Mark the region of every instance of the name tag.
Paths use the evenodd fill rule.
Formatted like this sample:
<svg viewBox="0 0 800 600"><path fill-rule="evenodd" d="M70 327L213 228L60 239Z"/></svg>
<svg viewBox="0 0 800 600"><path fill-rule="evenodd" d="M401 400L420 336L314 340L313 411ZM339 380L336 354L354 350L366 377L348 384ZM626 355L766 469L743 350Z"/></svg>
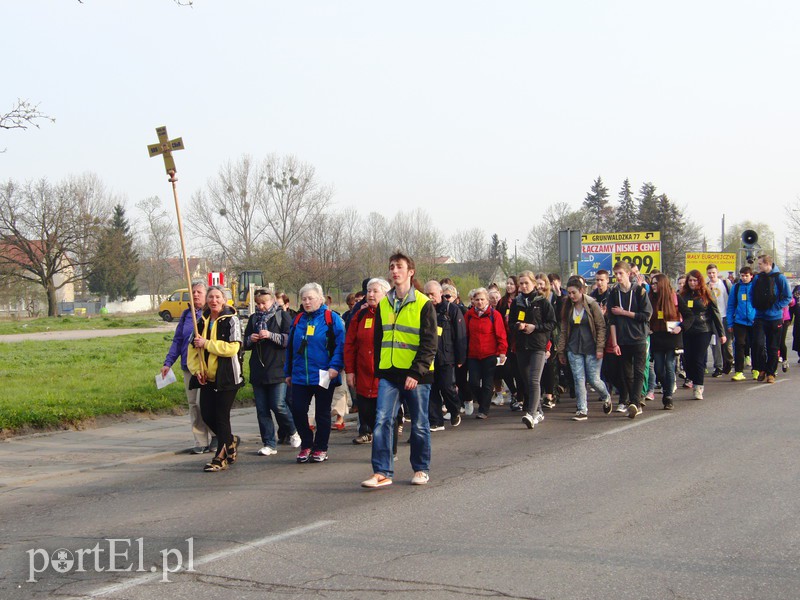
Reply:
<svg viewBox="0 0 800 600"><path fill-rule="evenodd" d="M505 312L505 316L507 317L510 313L510 308L507 308Z"/></svg>
<svg viewBox="0 0 800 600"><path fill-rule="evenodd" d="M307 326L306 335L309 336L313 336L315 331L315 326L313 325L309 325Z"/></svg>
<svg viewBox="0 0 800 600"><path fill-rule="evenodd" d="M574 324L579 325L580 325L581 321L581 316L579 315L575 315L574 318Z"/></svg>
<svg viewBox="0 0 800 600"><path fill-rule="evenodd" d="M443 328L441 327L437 327L437 332L439 336L442 336L443 330Z"/></svg>
<svg viewBox="0 0 800 600"><path fill-rule="evenodd" d="M520 311L518 317L518 321L524 321L525 319L525 311Z"/></svg>
<svg viewBox="0 0 800 600"><path fill-rule="evenodd" d="M664 317L663 312L664 311L658 311L658 313L657 318L663 320Z"/></svg>
<svg viewBox="0 0 800 600"><path fill-rule="evenodd" d="M367 329L372 328L373 324L373 319L371 318L366 318L364 328Z"/></svg>
<svg viewBox="0 0 800 600"><path fill-rule="evenodd" d="M741 296L741 300L744 301L748 300L747 299L747 294L745 293L744 292Z"/></svg>
<svg viewBox="0 0 800 600"><path fill-rule="evenodd" d="M689 300L687 301L687 305L689 308L693 308L693 304L694 304L693 300Z"/></svg>

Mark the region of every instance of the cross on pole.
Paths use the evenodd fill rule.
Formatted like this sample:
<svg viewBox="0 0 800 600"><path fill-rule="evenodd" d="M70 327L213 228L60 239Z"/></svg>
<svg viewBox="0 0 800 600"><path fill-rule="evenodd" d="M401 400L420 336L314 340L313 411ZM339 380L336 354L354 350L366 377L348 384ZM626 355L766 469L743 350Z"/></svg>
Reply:
<svg viewBox="0 0 800 600"><path fill-rule="evenodd" d="M166 172L170 177L171 182L177 181L175 174L177 170L172 155L172 151L180 150L184 149L182 138L177 138L170 141L167 132L166 126L162 126L155 129L159 139L159 143L148 145L149 156L151 157L159 155L163 155Z"/></svg>
<svg viewBox="0 0 800 600"><path fill-rule="evenodd" d="M172 186L175 205L186 279L190 297L190 312L194 328L195 337L199 337L199 330L192 297L192 283L187 254L183 227L176 185L177 180L175 163L171 152L184 149L182 138L170 140L168 136L166 126L162 126L155 129L160 143L148 145L149 156L163 155L165 168ZM206 371L203 358L204 353L200 352L201 376Z"/></svg>

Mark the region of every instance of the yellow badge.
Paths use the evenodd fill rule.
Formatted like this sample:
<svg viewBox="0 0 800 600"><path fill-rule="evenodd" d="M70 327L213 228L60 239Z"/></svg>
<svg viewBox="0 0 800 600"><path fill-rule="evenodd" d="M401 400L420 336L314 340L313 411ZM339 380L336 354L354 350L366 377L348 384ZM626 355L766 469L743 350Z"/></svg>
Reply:
<svg viewBox="0 0 800 600"><path fill-rule="evenodd" d="M313 325L309 325L307 326L306 335L309 336L313 336L315 331L315 326Z"/></svg>
<svg viewBox="0 0 800 600"><path fill-rule="evenodd" d="M438 336L442 336L443 329L441 328L443 327L437 327L437 330Z"/></svg>
<svg viewBox="0 0 800 600"><path fill-rule="evenodd" d="M693 308L693 300L688 300L687 302L687 306L690 308Z"/></svg>
<svg viewBox="0 0 800 600"><path fill-rule="evenodd" d="M663 311L658 311L658 317L656 318L663 320L664 318Z"/></svg>
<svg viewBox="0 0 800 600"><path fill-rule="evenodd" d="M511 307L507 308L505 312L505 315L507 318L510 313L510 308Z"/></svg>
<svg viewBox="0 0 800 600"><path fill-rule="evenodd" d="M524 321L525 319L525 311L520 310L518 317L518 321Z"/></svg>
<svg viewBox="0 0 800 600"><path fill-rule="evenodd" d="M575 315L574 318L574 324L579 325L580 325L581 321L581 316L579 315Z"/></svg>
<svg viewBox="0 0 800 600"><path fill-rule="evenodd" d="M741 296L741 300L744 301L748 300L747 299L747 294L745 293L744 292Z"/></svg>
<svg viewBox="0 0 800 600"><path fill-rule="evenodd" d="M373 318L366 318L364 327L365 329L369 329L372 328L373 322Z"/></svg>

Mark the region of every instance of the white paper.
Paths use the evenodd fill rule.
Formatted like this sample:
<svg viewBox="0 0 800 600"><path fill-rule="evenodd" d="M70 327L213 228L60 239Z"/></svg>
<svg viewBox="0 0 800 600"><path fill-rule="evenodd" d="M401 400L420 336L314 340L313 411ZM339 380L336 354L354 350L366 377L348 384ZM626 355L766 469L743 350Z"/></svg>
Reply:
<svg viewBox="0 0 800 600"><path fill-rule="evenodd" d="M167 373L166 377L162 377L161 373L156 374L155 378L155 382L158 389L161 389L172 383L176 382L176 377L173 370L171 368Z"/></svg>
<svg viewBox="0 0 800 600"><path fill-rule="evenodd" d="M331 382L331 378L330 378L328 370L319 370L319 386L323 388L327 390Z"/></svg>
<svg viewBox="0 0 800 600"><path fill-rule="evenodd" d="M678 326L680 323L680 321L668 321L666 322L667 330L668 332L672 332L674 328Z"/></svg>
<svg viewBox="0 0 800 600"><path fill-rule="evenodd" d="M506 360L506 358L505 356L501 357L502 356L497 356L496 366L501 366L505 364Z"/></svg>

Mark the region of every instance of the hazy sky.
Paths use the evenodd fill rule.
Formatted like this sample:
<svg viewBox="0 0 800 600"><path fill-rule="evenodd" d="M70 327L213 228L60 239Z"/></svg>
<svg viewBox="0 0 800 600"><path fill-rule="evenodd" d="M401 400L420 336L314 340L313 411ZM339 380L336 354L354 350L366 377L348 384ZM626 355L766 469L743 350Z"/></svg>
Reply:
<svg viewBox="0 0 800 600"><path fill-rule="evenodd" d="M96 172L129 206L151 194L172 201L161 158L148 158L146 145L157 141L154 128L165 123L172 138L182 136L187 149L176 154L182 205L228 160L242 155L293 154L314 165L321 180L334 186L336 204L391 215L400 208L424 207L444 232L477 226L519 245L546 206L559 200L578 207L594 178L601 174L614 199L626 176L636 188L650 180L705 227L710 242L717 244L722 213L730 223L746 219L775 220L779 241L785 235L783 206L800 196L798 141L800 38L800 2L604 1L340 1L196 0L193 8L181 8L169 0L20 0L3 5L1 46L3 61L0 109L8 109L18 96L36 101L58 121L26 132L0 132L0 177L23 180L43 176L53 180L87 171Z"/></svg>

